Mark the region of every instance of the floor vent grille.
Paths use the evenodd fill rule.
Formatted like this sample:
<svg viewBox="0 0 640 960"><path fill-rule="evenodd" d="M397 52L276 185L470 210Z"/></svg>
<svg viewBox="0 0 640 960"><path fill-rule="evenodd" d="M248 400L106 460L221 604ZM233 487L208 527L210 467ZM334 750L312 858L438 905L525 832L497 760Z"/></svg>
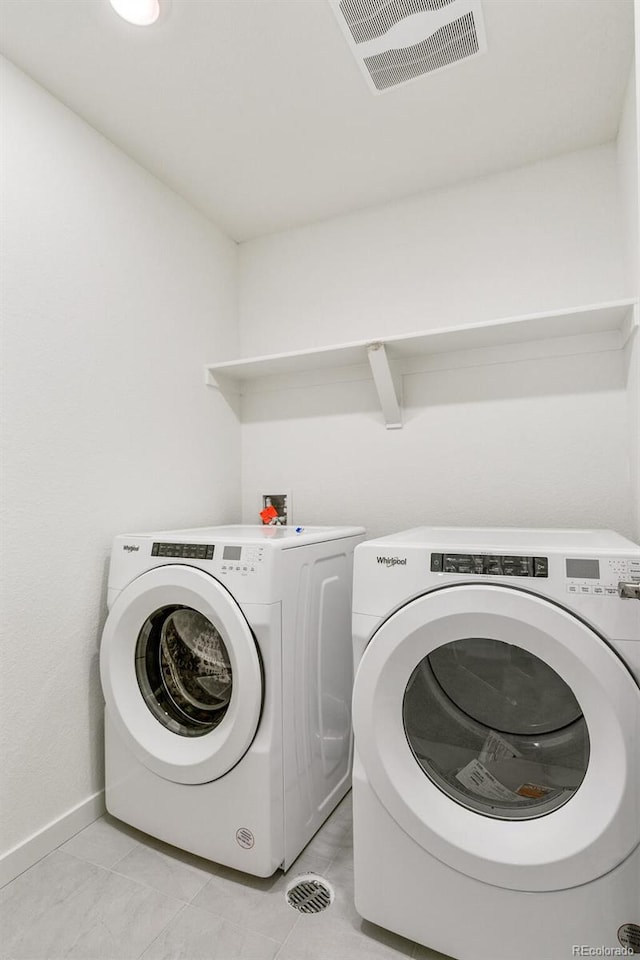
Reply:
<svg viewBox="0 0 640 960"><path fill-rule="evenodd" d="M334 898L333 888L322 878L313 874L309 874L296 878L286 890L286 900L291 907L304 914L315 914L321 912L330 906Z"/></svg>

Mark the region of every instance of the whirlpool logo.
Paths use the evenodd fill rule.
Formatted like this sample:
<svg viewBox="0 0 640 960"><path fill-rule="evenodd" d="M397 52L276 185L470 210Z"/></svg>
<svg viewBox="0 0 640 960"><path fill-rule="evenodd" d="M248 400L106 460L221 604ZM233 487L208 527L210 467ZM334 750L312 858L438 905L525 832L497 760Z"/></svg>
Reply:
<svg viewBox="0 0 640 960"><path fill-rule="evenodd" d="M140 548L139 547L138 545L132 545L126 544L124 545L123 546L123 550L129 553L138 552Z"/></svg>
<svg viewBox="0 0 640 960"><path fill-rule="evenodd" d="M403 566L407 564L407 558L393 557L389 557L377 556L377 563L383 565L387 567L394 567L399 565L403 565Z"/></svg>

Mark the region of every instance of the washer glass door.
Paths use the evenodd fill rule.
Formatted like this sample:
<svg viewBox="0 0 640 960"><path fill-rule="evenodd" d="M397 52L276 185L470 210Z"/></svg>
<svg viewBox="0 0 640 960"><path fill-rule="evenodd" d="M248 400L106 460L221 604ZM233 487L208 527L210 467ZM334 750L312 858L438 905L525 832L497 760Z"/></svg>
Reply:
<svg viewBox="0 0 640 960"><path fill-rule="evenodd" d="M254 740L261 714L264 688L261 663L256 640L241 608L224 586L207 573L188 565L168 564L144 572L124 588L112 604L103 633L100 659L102 684L109 721L131 753L155 774L178 783L208 783L228 773L242 758Z"/></svg>
<svg viewBox="0 0 640 960"><path fill-rule="evenodd" d="M547 663L521 647L490 638L464 638L439 646L417 664L408 682L403 701L403 721L408 743L417 761L433 782L456 802L485 815L508 819L525 819L549 813L566 803L580 786L589 763L589 733L579 704L569 686Z"/></svg>
<svg viewBox="0 0 640 960"><path fill-rule="evenodd" d="M146 620L137 639L135 658L136 674L141 693L151 713L166 727L173 732L186 737L201 736L215 729L227 713L232 693L233 683L231 663L225 642L218 629L202 613L189 607L170 605L156 610Z"/></svg>

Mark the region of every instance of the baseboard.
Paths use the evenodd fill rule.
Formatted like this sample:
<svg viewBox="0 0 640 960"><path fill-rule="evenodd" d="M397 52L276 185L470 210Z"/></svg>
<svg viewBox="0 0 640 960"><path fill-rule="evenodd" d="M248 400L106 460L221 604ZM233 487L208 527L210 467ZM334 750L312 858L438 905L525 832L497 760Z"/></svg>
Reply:
<svg viewBox="0 0 640 960"><path fill-rule="evenodd" d="M9 851L0 858L0 887L4 886L16 877L102 815L105 811L104 790L101 790Z"/></svg>

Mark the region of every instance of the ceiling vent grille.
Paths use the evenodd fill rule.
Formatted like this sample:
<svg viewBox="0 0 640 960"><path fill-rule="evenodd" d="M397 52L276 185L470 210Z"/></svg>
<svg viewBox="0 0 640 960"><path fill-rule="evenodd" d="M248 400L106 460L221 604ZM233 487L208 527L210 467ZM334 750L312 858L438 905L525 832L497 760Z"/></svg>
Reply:
<svg viewBox="0 0 640 960"><path fill-rule="evenodd" d="M372 0L342 0L338 4L342 15L356 43L364 42L380 37L401 20L416 13L433 12L449 5L456 0L393 0L393 2L383 3Z"/></svg>
<svg viewBox="0 0 640 960"><path fill-rule="evenodd" d="M328 0L371 91L380 93L481 54L487 49L480 0Z"/></svg>

